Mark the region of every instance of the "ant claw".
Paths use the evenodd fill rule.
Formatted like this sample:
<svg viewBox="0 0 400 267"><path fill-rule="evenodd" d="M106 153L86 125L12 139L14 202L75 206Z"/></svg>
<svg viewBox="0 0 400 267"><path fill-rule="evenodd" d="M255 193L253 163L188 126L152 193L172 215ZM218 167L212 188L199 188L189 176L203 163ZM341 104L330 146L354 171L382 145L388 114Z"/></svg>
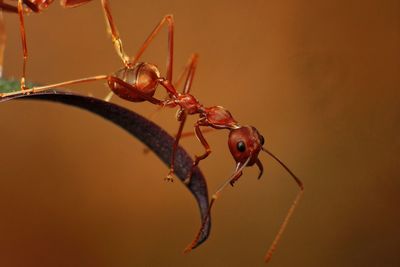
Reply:
<svg viewBox="0 0 400 267"><path fill-rule="evenodd" d="M174 179L171 173L170 173L163 179L167 182L174 182Z"/></svg>

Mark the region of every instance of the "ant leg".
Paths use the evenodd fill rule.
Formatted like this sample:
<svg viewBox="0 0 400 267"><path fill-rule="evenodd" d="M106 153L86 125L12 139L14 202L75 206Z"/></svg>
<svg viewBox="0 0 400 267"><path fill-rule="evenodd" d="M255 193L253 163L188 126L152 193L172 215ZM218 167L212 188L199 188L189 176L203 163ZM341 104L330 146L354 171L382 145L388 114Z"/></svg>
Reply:
<svg viewBox="0 0 400 267"><path fill-rule="evenodd" d="M193 163L187 177L184 181L184 183L188 185L190 183L192 175L194 168L198 165L201 160L203 160L208 157L211 152L210 146L209 145L203 135L200 129L200 123L198 122L196 122L194 127L196 136L198 138L205 149L206 150L205 153L199 156L196 155Z"/></svg>
<svg viewBox="0 0 400 267"><path fill-rule="evenodd" d="M102 80L108 80L109 76L107 75L98 75L100 76L95 76L79 79L67 81L59 83L51 84L43 86L37 86L21 91L16 91L8 93L0 93L0 98L8 97L12 96L28 94L32 93L45 91L51 89L64 86L78 84L95 81Z"/></svg>
<svg viewBox="0 0 400 267"><path fill-rule="evenodd" d="M124 65L128 68L131 66L130 62L129 57L124 51L121 38L120 38L118 30L115 24L111 13L111 9L108 0L102 0L101 2L105 17L108 32L111 36L114 47L115 48L118 55L121 59L122 60ZM104 99L104 101L109 102L113 96L115 94L111 91Z"/></svg>
<svg viewBox="0 0 400 267"><path fill-rule="evenodd" d="M167 80L171 82L172 81L173 59L173 43L174 27L174 23L173 16L171 15L166 15L159 23L150 34L136 54L134 58L132 59L130 64L133 65L137 63L137 62L154 38L159 32L164 24L168 23L168 49L166 79Z"/></svg>
<svg viewBox="0 0 400 267"><path fill-rule="evenodd" d="M114 92L110 91L104 99L104 101L109 102L114 94Z"/></svg>
<svg viewBox="0 0 400 267"><path fill-rule="evenodd" d="M178 80L178 86L182 78L187 71L187 76L183 92L185 94L189 92L191 87L195 71L197 64L198 54L193 54L190 58L188 63L184 70L181 74ZM203 136L197 122L195 127L196 135L206 149L206 153L199 157L195 156L195 161L192 166L188 177L184 181L185 185L190 183L190 179L192 175L193 169L198 165L199 161L206 158L211 152L210 148L208 144ZM180 127L176 137L176 146L174 143L174 149L172 161L171 166L175 159L175 151L180 138L182 134L182 128ZM186 120L186 113L184 118Z"/></svg>
<svg viewBox="0 0 400 267"><path fill-rule="evenodd" d="M51 84L43 86L38 86L27 89L22 91L18 91L7 93L0 93L0 99L6 97L21 95L32 93L45 91L54 88L83 83L102 80L107 80L109 84L115 83L121 86L128 88L138 94L144 99L149 102L156 105L164 105L164 102L159 100L155 98L144 94L131 85L127 83L116 77L107 75L97 75L99 76L94 76L80 79L72 80L59 83Z"/></svg>
<svg viewBox="0 0 400 267"><path fill-rule="evenodd" d="M181 134L181 138L191 137L196 135L197 134L193 131L188 131L190 132L184 132ZM203 129L202 132L203 135L207 133L209 133L215 130L214 128L205 128L207 129Z"/></svg>
<svg viewBox="0 0 400 267"><path fill-rule="evenodd" d="M113 43L117 53L123 62L126 67L129 67L129 58L124 51L122 46L122 42L119 36L118 30L115 25L111 14L111 10L109 5L108 0L102 0L102 6L104 13L106 21L108 31L112 38ZM85 4L92 0L61 0L60 4L65 8L70 8L79 6ZM114 94L112 91L104 98L104 101L109 102Z"/></svg>
<svg viewBox="0 0 400 267"><path fill-rule="evenodd" d="M234 180L236 180L242 175L242 171L247 165L250 160L250 156L244 163L237 163L236 167L234 172L229 179L224 182L224 183L212 196L207 214L206 214L200 229L197 234L194 240L185 248L184 253L187 253L197 246L197 243L203 231L206 224L211 213L211 210L215 202L220 195L223 189Z"/></svg>
<svg viewBox="0 0 400 267"><path fill-rule="evenodd" d="M184 88L183 92L184 94L189 93L191 85L193 81L194 75L197 65L198 59L198 55L197 53L193 53L188 60L188 61L185 67L180 74L177 79L173 84L175 88L178 88L182 82L184 77L186 76L186 79Z"/></svg>
<svg viewBox="0 0 400 267"><path fill-rule="evenodd" d="M2 77L3 71L4 54L6 42L6 35L4 22L3 13L0 9L0 77Z"/></svg>
<svg viewBox="0 0 400 267"><path fill-rule="evenodd" d="M182 132L180 136L180 139L190 137L195 136L195 132L194 131L191 131L187 132ZM211 132L215 130L214 128L207 128L202 130L202 134L205 134ZM150 151L148 148L144 148L143 152L146 154L147 153ZM179 134L175 134L175 139L178 135ZM163 107L161 106L157 107L160 109Z"/></svg>
<svg viewBox="0 0 400 267"><path fill-rule="evenodd" d="M188 94L190 91L194 76L197 66L198 59L198 55L197 53L193 53L190 58L188 64L186 68L188 73L187 72L187 77L185 83L183 91L183 94Z"/></svg>
<svg viewBox="0 0 400 267"><path fill-rule="evenodd" d="M193 53L189 59L186 65L179 75L177 80L176 81L173 85L174 88L178 88L181 83L183 82L183 79L186 75L185 87L183 88L189 88L189 91L192 83L195 70L197 65L198 55L199 54ZM149 117L149 119L151 119L155 116L157 112L164 108L160 106L156 108L156 109ZM169 96L167 96L163 99L167 100ZM171 94L169 91L168 94L171 98ZM183 90L186 94L185 90ZM192 135L194 134L192 131ZM190 136L190 135L191 134L187 135Z"/></svg>
<svg viewBox="0 0 400 267"><path fill-rule="evenodd" d="M28 57L28 53L26 40L25 25L24 26L23 4L22 0L18 0L18 6L17 4L20 23L20 32L22 44L23 52L23 66L22 75L20 83L20 87L22 91L23 90L27 89L25 85L26 70L26 66Z"/></svg>
<svg viewBox="0 0 400 267"><path fill-rule="evenodd" d="M32 93L39 92L47 90L54 88L77 84L101 80L107 80L109 85L113 84L113 83L123 87L128 88L136 93L145 100L153 104L158 105L165 105L166 101L161 101L151 96L145 95L142 91L138 90L133 86L116 77L107 75L100 75L79 79L73 80L42 86L37 86L32 88L17 92L4 93L0 93L0 99L6 97L21 95Z"/></svg>
<svg viewBox="0 0 400 267"><path fill-rule="evenodd" d="M170 181L173 182L173 178L175 162L176 152L179 142L186 120L187 116L186 112L184 110L180 109L178 112L178 121L180 121L180 123L179 128L174 141L171 159L171 163L169 172L165 179L166 181Z"/></svg>
<svg viewBox="0 0 400 267"><path fill-rule="evenodd" d="M107 29L112 38L112 41L118 55L121 59L126 67L130 67L131 65L129 61L129 57L125 52L122 45L122 41L119 35L119 33L115 24L113 18L111 14L111 9L108 0L102 0L101 2L104 13L107 26Z"/></svg>

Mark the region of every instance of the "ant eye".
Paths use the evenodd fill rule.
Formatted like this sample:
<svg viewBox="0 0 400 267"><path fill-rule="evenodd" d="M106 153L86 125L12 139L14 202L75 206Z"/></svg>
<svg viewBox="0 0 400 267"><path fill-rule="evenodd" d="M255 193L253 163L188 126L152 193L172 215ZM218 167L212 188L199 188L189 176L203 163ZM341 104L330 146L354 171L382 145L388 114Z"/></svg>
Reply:
<svg viewBox="0 0 400 267"><path fill-rule="evenodd" d="M265 141L263 136L261 134L260 136L260 141L261 145L265 145L264 144Z"/></svg>
<svg viewBox="0 0 400 267"><path fill-rule="evenodd" d="M239 152L244 152L246 149L245 143L243 141L239 141L237 144L237 148Z"/></svg>

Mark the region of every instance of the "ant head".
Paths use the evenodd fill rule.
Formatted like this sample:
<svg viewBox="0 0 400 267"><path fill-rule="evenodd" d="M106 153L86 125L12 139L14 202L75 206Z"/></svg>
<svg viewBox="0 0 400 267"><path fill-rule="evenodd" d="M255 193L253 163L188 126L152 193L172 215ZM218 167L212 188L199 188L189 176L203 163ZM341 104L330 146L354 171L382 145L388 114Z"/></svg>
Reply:
<svg viewBox="0 0 400 267"><path fill-rule="evenodd" d="M236 162L242 164L248 161L246 165L250 166L258 161L258 155L261 150L264 143L264 138L257 130L257 129L251 126L242 126L242 127L234 129L230 131L228 143L230 151Z"/></svg>

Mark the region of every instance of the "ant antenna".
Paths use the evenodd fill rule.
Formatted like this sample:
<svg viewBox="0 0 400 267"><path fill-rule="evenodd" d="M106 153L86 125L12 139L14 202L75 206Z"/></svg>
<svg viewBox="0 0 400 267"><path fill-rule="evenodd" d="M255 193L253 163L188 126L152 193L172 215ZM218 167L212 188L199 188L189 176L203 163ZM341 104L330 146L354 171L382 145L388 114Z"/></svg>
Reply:
<svg viewBox="0 0 400 267"><path fill-rule="evenodd" d="M272 153L263 147L262 146L262 150L268 154L278 162L293 178L298 185L300 189L289 210L280 227L278 232L275 237L272 243L265 256L265 261L267 264L270 260L274 251L275 251L278 243L289 221L289 220L293 213L304 191L304 187L302 182L301 181L283 162Z"/></svg>

